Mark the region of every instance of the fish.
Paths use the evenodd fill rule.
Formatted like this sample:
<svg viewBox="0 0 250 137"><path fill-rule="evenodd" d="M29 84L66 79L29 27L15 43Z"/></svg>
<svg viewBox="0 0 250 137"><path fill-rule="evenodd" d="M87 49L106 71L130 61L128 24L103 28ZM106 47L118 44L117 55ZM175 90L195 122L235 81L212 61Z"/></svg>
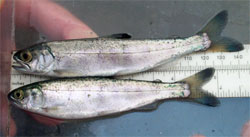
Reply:
<svg viewBox="0 0 250 137"><path fill-rule="evenodd" d="M68 120L87 119L96 118L118 114L122 114L123 112L140 111L150 109L154 110L157 103L158 103L167 99L186 99L205 105L214 107L220 104L219 100L212 94L202 89L202 86L212 78L214 73L214 68L208 68L182 80L170 83L159 81L146 81L123 79L115 79L100 77L87 77L65 78L60 78L53 80L48 80L34 83L12 90L8 95L9 101L15 106L26 111L55 119Z"/></svg>
<svg viewBox="0 0 250 137"><path fill-rule="evenodd" d="M227 23L228 14L227 11L222 11L209 21L199 32L192 36L184 38L162 39L133 39L131 35L126 33L115 34L96 38L80 39L47 42L39 43L25 49L19 50L13 55L13 59L17 62L17 65L13 65L13 68L22 73L55 77L78 77L87 76L85 77L93 76L104 77L126 75L145 71L174 61L186 55L196 52L206 51L219 52L233 52L240 51L244 49L243 45L238 41L234 39L220 35Z"/></svg>

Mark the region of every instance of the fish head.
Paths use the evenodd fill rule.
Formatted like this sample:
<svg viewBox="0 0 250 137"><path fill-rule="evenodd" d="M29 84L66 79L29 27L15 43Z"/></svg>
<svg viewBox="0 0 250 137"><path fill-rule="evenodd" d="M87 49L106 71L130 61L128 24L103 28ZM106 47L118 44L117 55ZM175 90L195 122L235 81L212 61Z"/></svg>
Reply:
<svg viewBox="0 0 250 137"><path fill-rule="evenodd" d="M29 110L40 109L44 104L44 95L41 89L41 86L39 85L29 85L27 86L21 87L13 90L8 94L8 98L11 103L20 108L25 110Z"/></svg>
<svg viewBox="0 0 250 137"><path fill-rule="evenodd" d="M13 59L17 62L18 65L13 65L12 67L18 71L23 73L34 74L43 74L49 72L54 63L55 58L51 51L51 49L45 44L47 43L42 43L33 46L29 48L18 51L13 55Z"/></svg>

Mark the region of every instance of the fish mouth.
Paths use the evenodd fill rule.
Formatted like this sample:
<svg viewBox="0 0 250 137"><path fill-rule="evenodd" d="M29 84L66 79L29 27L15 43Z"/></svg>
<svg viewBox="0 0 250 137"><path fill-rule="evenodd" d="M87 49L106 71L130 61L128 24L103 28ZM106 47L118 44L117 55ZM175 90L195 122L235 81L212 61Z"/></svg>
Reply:
<svg viewBox="0 0 250 137"><path fill-rule="evenodd" d="M12 93L11 91L8 95L8 100L12 102L15 102L14 98L11 96L11 92Z"/></svg>
<svg viewBox="0 0 250 137"><path fill-rule="evenodd" d="M8 100L13 104L17 105L18 107L19 104L14 98L12 95L12 93L11 91L8 95Z"/></svg>
<svg viewBox="0 0 250 137"><path fill-rule="evenodd" d="M15 56L13 57L16 62L14 62L16 63L12 65L13 68L18 71L24 72L28 70L31 70L30 66L28 64L24 63Z"/></svg>
<svg viewBox="0 0 250 137"><path fill-rule="evenodd" d="M27 67L28 69L30 68L23 65L12 65L12 66L15 70L23 72L27 71Z"/></svg>

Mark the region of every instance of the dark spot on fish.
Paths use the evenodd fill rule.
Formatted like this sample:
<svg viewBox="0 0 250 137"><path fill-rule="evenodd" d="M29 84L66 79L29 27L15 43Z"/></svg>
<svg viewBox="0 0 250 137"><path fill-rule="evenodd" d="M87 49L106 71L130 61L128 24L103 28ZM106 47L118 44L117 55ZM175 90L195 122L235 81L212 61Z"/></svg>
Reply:
<svg viewBox="0 0 250 137"><path fill-rule="evenodd" d="M153 21L150 21L149 24L152 25L153 23Z"/></svg>
<svg viewBox="0 0 250 137"><path fill-rule="evenodd" d="M214 128L212 131L213 132L215 132Z"/></svg>
<svg viewBox="0 0 250 137"><path fill-rule="evenodd" d="M88 98L89 97L92 95L88 94Z"/></svg>

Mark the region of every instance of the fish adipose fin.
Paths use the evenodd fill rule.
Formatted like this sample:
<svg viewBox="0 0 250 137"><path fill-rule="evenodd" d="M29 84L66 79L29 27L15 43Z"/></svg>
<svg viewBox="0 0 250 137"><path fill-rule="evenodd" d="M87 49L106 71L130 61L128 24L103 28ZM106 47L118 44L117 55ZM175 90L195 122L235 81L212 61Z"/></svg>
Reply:
<svg viewBox="0 0 250 137"><path fill-rule="evenodd" d="M219 101L214 95L203 90L201 87L211 79L215 71L214 68L208 68L206 69L201 71L197 73L196 74L184 79L178 82L183 82L189 84L190 88L190 93L189 97L191 100L196 102L202 104L215 107L216 105L217 107L220 103Z"/></svg>
<svg viewBox="0 0 250 137"><path fill-rule="evenodd" d="M225 10L223 10L210 20L205 27L196 34L201 35L205 33L207 34L209 39L211 40L211 44L210 48L205 51L222 52L233 52L240 51L244 49L243 44L238 41L234 39L227 37L223 37L222 38L221 33L225 27L228 21L228 12Z"/></svg>

